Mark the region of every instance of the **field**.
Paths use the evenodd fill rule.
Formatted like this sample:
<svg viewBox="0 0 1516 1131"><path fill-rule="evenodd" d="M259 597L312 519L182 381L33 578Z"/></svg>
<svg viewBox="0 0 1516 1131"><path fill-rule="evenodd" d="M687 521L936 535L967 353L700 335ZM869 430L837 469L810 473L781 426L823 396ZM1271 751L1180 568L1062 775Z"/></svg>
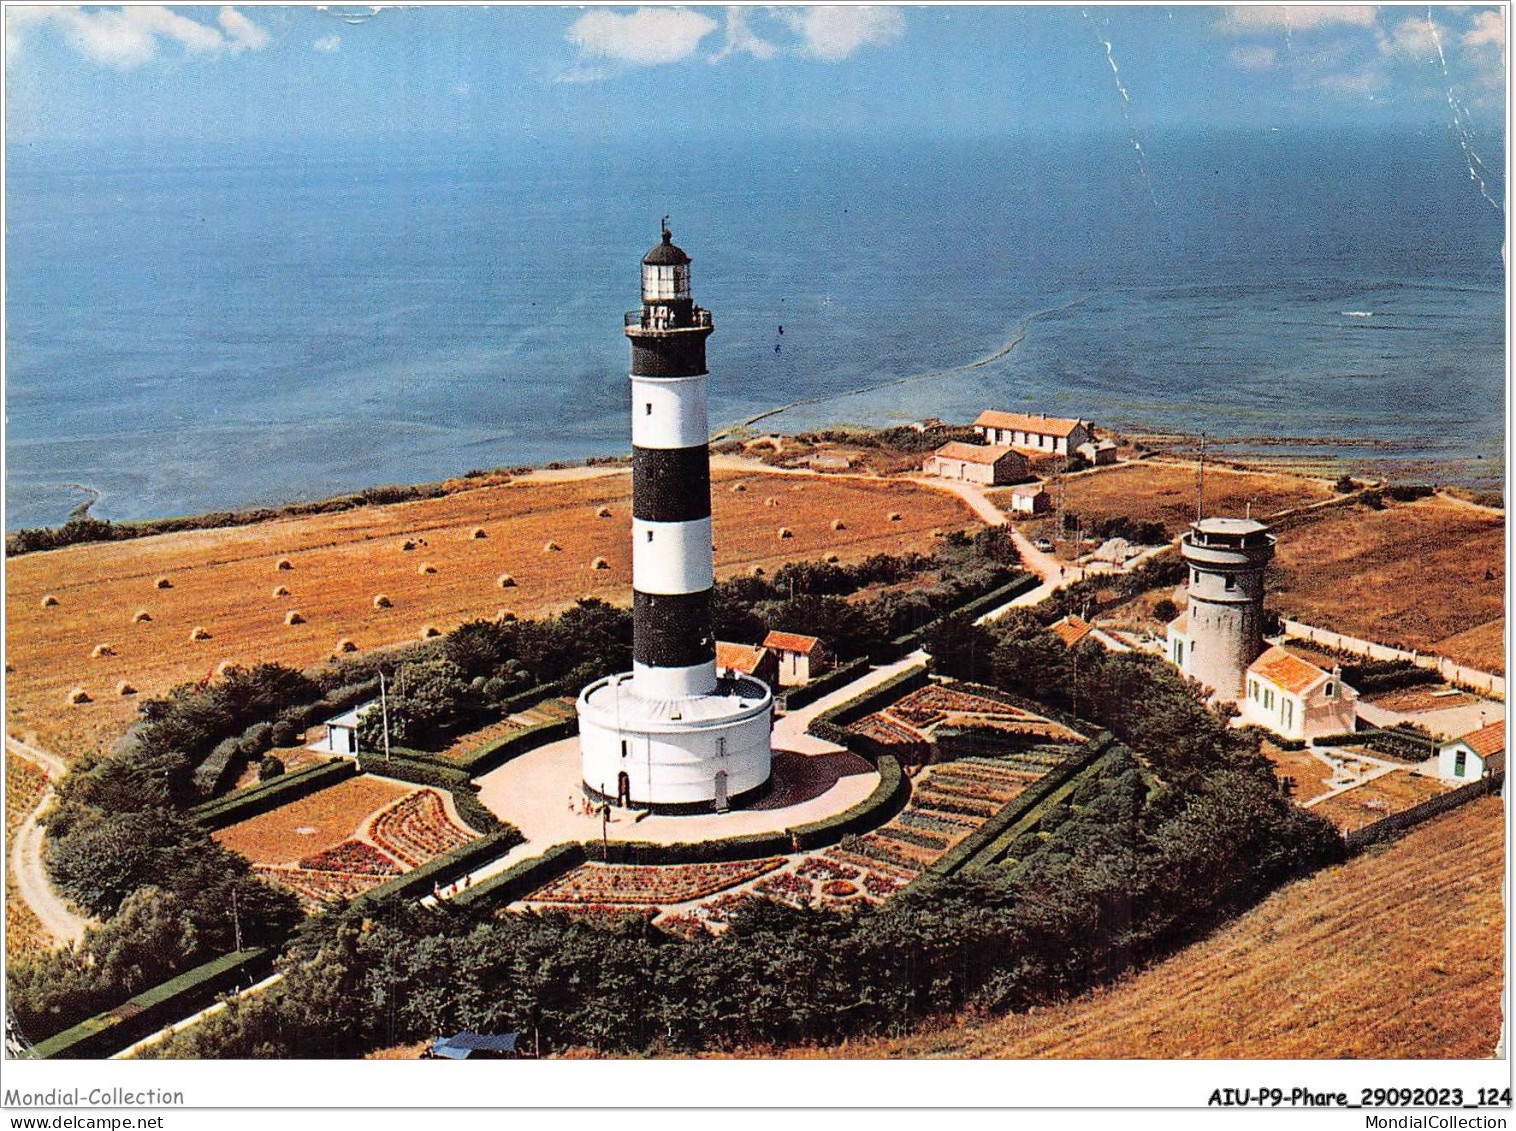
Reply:
<svg viewBox="0 0 1516 1131"><path fill-rule="evenodd" d="M47 777L39 768L18 756L7 754L5 758L5 815L4 834L7 851L4 855L5 871L5 946L7 958L18 957L47 946L49 941L30 906L22 899L11 875L9 846L25 819L36 806L46 788Z"/></svg>
<svg viewBox="0 0 1516 1131"><path fill-rule="evenodd" d="M1374 823L1393 813L1403 811L1447 791L1447 787L1434 778L1426 777L1403 770L1396 770L1330 798L1312 807L1312 812L1333 822L1342 832L1350 832Z"/></svg>
<svg viewBox="0 0 1516 1131"><path fill-rule="evenodd" d="M412 786L361 775L214 833L216 840L255 863L274 864L291 863L333 847L350 838L367 817L414 791Z"/></svg>
<svg viewBox="0 0 1516 1131"><path fill-rule="evenodd" d="M361 649L418 639L428 626L444 632L460 623L509 610L523 616L555 612L587 594L626 604L630 598L630 476L624 472L491 486L444 497L212 531L193 531L21 556L8 561L7 603L8 727L66 755L113 740L135 716L137 700L206 676L224 662L245 664L267 660L308 667L329 657L342 639ZM931 551L935 531L963 527L975 521L967 506L950 494L910 484L725 469L712 473L718 571L723 576L835 552L846 562L878 552ZM74 687L84 688L91 702L65 705ZM210 638L190 641L197 626ZM382 593L390 607L373 604Z"/></svg>
<svg viewBox="0 0 1516 1131"><path fill-rule="evenodd" d="M903 1058L1477 1058L1494 1056L1502 1025L1504 817L1502 800L1489 796L1408 832L1404 838L1286 887L1204 941L1114 987L1050 1009L898 1039L854 1042L841 1049L807 1050L796 1055Z"/></svg>
<svg viewBox="0 0 1516 1131"><path fill-rule="evenodd" d="M1374 510L1357 507L1325 511L1318 519L1281 532L1270 586L1272 607L1307 622L1390 645L1435 652L1482 670L1504 673L1504 517L1436 497Z"/></svg>
<svg viewBox="0 0 1516 1131"><path fill-rule="evenodd" d="M1075 475L1066 479L1066 510L1079 514L1087 525L1096 519L1125 516L1139 522L1161 521L1171 537L1179 535L1195 518L1197 472L1194 465L1149 460L1121 465L1093 473ZM1207 514L1243 514L1251 504L1251 513L1258 518L1332 497L1331 489L1318 481L1268 472L1246 472L1207 466L1205 481L1205 502ZM1009 490L990 493L997 503L1008 509L1010 500ZM1052 522L1049 518L1026 524L1028 528Z"/></svg>

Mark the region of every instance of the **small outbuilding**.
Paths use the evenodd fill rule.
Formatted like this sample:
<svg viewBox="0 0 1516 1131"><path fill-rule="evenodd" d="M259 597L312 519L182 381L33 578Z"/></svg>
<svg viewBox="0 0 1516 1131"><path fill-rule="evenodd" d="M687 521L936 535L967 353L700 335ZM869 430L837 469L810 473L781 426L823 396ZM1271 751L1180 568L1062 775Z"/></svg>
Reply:
<svg viewBox="0 0 1516 1131"><path fill-rule="evenodd" d="M440 1037L433 1040L429 1050L430 1057L463 1060L473 1057L492 1058L514 1058L519 1056L519 1032L490 1035L467 1031L462 1031L450 1037Z"/></svg>
<svg viewBox="0 0 1516 1131"><path fill-rule="evenodd" d="M1098 441L1088 442L1079 445L1076 449L1076 453L1092 466L1107 466L1116 463L1117 447L1115 442L1109 439L1103 439Z"/></svg>
<svg viewBox="0 0 1516 1131"><path fill-rule="evenodd" d="M1047 513L1050 509L1050 501L1047 493L1042 484L1032 483L1014 487L1011 492L1011 513L1016 514L1034 516Z"/></svg>
<svg viewBox="0 0 1516 1131"><path fill-rule="evenodd" d="M355 756L360 752L358 740L358 729L362 716L376 706L376 701L369 701L326 721L327 736L315 745L323 752L346 756Z"/></svg>
<svg viewBox="0 0 1516 1131"><path fill-rule="evenodd" d="M987 486L1011 484L1025 479L1030 475L1027 457L1007 446L978 445L954 441L944 445L924 462L923 471L941 478L972 482Z"/></svg>
<svg viewBox="0 0 1516 1131"><path fill-rule="evenodd" d="M1501 720L1442 744L1438 752L1438 777L1445 781L1462 783L1475 780L1496 772L1503 772L1505 748L1505 723Z"/></svg>
<svg viewBox="0 0 1516 1131"><path fill-rule="evenodd" d="M1054 633L1066 647L1073 647L1087 639L1096 642L1109 651L1124 652L1132 651L1129 646L1079 616L1070 614L1049 626L1050 631Z"/></svg>
<svg viewBox="0 0 1516 1131"><path fill-rule="evenodd" d="M1307 740L1324 735L1350 732L1356 729L1357 691L1341 681L1340 668L1329 672L1275 644L1268 648L1245 671L1244 697L1238 702L1242 722L1259 725L1287 739Z"/></svg>
<svg viewBox="0 0 1516 1131"><path fill-rule="evenodd" d="M783 687L802 686L833 666L829 651L819 638L787 632L771 631L765 639L762 646L776 654L778 683Z"/></svg>
<svg viewBox="0 0 1516 1131"><path fill-rule="evenodd" d="M751 676L762 680L772 688L779 686L779 658L776 652L760 645L753 645L716 641L716 664L719 676L729 678L738 675Z"/></svg>

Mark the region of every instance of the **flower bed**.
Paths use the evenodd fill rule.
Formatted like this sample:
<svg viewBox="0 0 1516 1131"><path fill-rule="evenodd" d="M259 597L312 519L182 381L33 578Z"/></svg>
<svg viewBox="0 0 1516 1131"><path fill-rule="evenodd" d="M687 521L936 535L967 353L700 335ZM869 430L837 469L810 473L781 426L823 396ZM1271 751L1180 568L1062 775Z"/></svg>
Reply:
<svg viewBox="0 0 1516 1131"><path fill-rule="evenodd" d="M956 815L949 816L916 808L912 806L898 816L895 823L903 827L954 835L959 835L978 827L980 822L976 820Z"/></svg>
<svg viewBox="0 0 1516 1131"><path fill-rule="evenodd" d="M952 841L940 835L891 825L887 825L875 831L874 835L915 847L938 853L946 851Z"/></svg>
<svg viewBox="0 0 1516 1131"><path fill-rule="evenodd" d="M668 932L692 941L709 933L705 920L695 915L686 913L673 913L666 915L658 921L656 925Z"/></svg>
<svg viewBox="0 0 1516 1131"><path fill-rule="evenodd" d="M899 881L877 872L870 871L863 874L862 881L864 890L871 895L879 897L886 897L899 891L904 886Z"/></svg>
<svg viewBox="0 0 1516 1131"><path fill-rule="evenodd" d="M603 919L613 919L625 916L631 916L651 920L659 914L661 909L655 906L635 906L624 904L586 903L570 902L568 903L546 903L536 904L532 909L544 914L551 913L563 914L572 918Z"/></svg>
<svg viewBox="0 0 1516 1131"><path fill-rule="evenodd" d="M843 844L844 850L862 857L876 867L882 864L913 876L932 861L922 858L924 854L912 847L885 840L870 833L860 837L850 838ZM933 859L938 854L932 854Z"/></svg>
<svg viewBox="0 0 1516 1131"><path fill-rule="evenodd" d="M742 892L728 892L700 905L696 914L702 914L706 923L716 925L727 925L733 913L761 898Z"/></svg>
<svg viewBox="0 0 1516 1131"><path fill-rule="evenodd" d="M253 865L254 871L289 888L298 895L307 912L313 913L325 907L347 901L377 886L384 880L378 875L262 865Z"/></svg>
<svg viewBox="0 0 1516 1131"><path fill-rule="evenodd" d="M988 819L999 808L994 802L974 800L960 795L947 793L933 788L930 782L918 783L913 794L911 804L913 809L965 816L981 820Z"/></svg>
<svg viewBox="0 0 1516 1131"><path fill-rule="evenodd" d="M905 724L882 713L875 713L861 719L848 728L853 733L870 738L885 745L894 745L912 747L918 746L926 741L925 736Z"/></svg>
<svg viewBox="0 0 1516 1131"><path fill-rule="evenodd" d="M585 864L542 886L525 897L530 900L640 904L674 904L700 899L774 871L785 863L783 857L756 861L653 866L601 864Z"/></svg>
<svg viewBox="0 0 1516 1131"><path fill-rule="evenodd" d="M358 875L385 876L395 876L401 874L403 870L392 858L370 844L355 840L349 840L299 861L299 868L304 870L342 872Z"/></svg>
<svg viewBox="0 0 1516 1131"><path fill-rule="evenodd" d="M1037 717L1022 709L984 696L935 685L929 685L907 695L894 705L894 710L923 711L933 711L944 713L991 714L1023 719L1031 719Z"/></svg>
<svg viewBox="0 0 1516 1131"><path fill-rule="evenodd" d="M795 870L795 875L830 880L854 880L860 875L860 869L840 864L826 858L813 856L805 859Z"/></svg>
<svg viewBox="0 0 1516 1131"><path fill-rule="evenodd" d="M812 881L791 872L781 872L765 878L754 885L755 891L791 902L806 903L811 899L813 891Z"/></svg>
<svg viewBox="0 0 1516 1131"><path fill-rule="evenodd" d="M909 881L919 874L920 869L914 866L902 865L868 856L837 846L826 853L828 857L846 864L859 866L860 870L876 871L903 881Z"/></svg>
<svg viewBox="0 0 1516 1131"><path fill-rule="evenodd" d="M403 798L374 818L370 827L370 836L381 848L406 865L414 867L474 840L474 835L460 828L450 820L440 794L431 789L422 789Z"/></svg>
<svg viewBox="0 0 1516 1131"><path fill-rule="evenodd" d="M823 883L821 890L823 895L834 898L842 899L849 898L858 894L860 889L854 882L843 880L833 880Z"/></svg>

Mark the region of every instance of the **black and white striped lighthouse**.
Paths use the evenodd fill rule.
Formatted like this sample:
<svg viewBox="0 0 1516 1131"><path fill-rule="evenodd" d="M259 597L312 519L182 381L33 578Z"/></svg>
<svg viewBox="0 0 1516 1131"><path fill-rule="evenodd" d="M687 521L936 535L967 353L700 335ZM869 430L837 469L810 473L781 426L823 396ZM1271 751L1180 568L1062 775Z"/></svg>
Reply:
<svg viewBox="0 0 1516 1131"><path fill-rule="evenodd" d="M714 328L710 313L692 302L689 256L673 243L665 218L660 241L641 261L641 308L625 315L624 330L632 345L630 374L633 454L633 671L600 679L582 690L577 705L584 791L597 800L666 812L720 812L764 791L771 776L772 692L762 681L740 674L717 677L711 610L714 568L708 441L706 343Z"/></svg>
<svg viewBox="0 0 1516 1131"><path fill-rule="evenodd" d="M625 315L625 332L631 343L633 502L634 676L641 695L672 699L709 694L717 683L710 603L714 574L710 494L705 345L714 328L710 312L695 305L691 297L689 256L673 243L665 221L661 241L642 260L641 308Z"/></svg>

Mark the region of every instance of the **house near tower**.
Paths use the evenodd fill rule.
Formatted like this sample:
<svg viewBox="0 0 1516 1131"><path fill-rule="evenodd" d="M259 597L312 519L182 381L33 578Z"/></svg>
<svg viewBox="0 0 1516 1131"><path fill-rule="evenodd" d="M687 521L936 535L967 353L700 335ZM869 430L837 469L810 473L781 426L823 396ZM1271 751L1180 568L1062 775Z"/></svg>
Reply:
<svg viewBox="0 0 1516 1131"><path fill-rule="evenodd" d="M1358 692L1342 681L1340 667L1328 671L1280 646L1270 646L1247 668L1244 695L1237 703L1242 722L1259 725L1286 739L1307 741L1321 736L1351 732L1355 729Z"/></svg>

